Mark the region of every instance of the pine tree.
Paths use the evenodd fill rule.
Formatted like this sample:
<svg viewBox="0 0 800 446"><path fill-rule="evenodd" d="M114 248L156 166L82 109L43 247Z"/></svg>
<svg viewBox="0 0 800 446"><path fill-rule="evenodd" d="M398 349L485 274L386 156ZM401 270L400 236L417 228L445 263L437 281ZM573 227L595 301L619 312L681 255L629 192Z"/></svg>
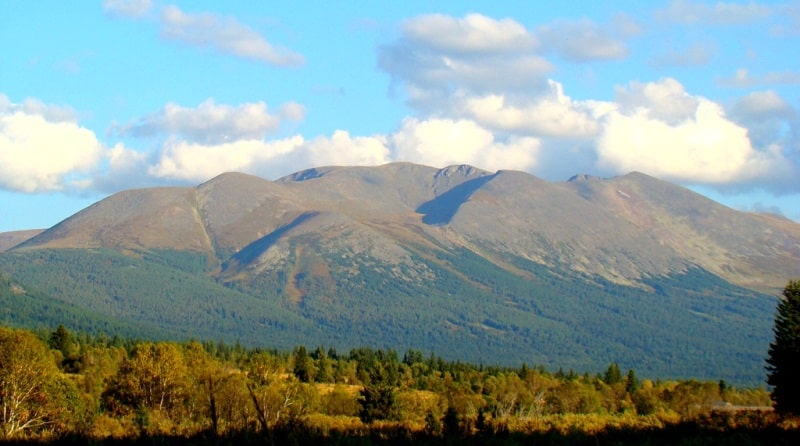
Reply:
<svg viewBox="0 0 800 446"><path fill-rule="evenodd" d="M359 416L363 423L371 423L377 420L389 420L396 419L398 415L396 403L396 393L394 388L384 385L366 386L361 390L358 400L361 405Z"/></svg>
<svg viewBox="0 0 800 446"><path fill-rule="evenodd" d="M608 367L603 377L603 381L607 384L612 385L618 384L618 383L622 382L622 376L621 371L617 363L611 363Z"/></svg>
<svg viewBox="0 0 800 446"><path fill-rule="evenodd" d="M51 333L48 343L50 348L56 350L60 351L66 356L68 351L72 346L72 338L70 333L63 325L59 325L55 331Z"/></svg>
<svg viewBox="0 0 800 446"><path fill-rule="evenodd" d="M312 382L314 377L314 364L308 354L305 346L300 346L294 349L294 362L293 373L301 382L306 383Z"/></svg>
<svg viewBox="0 0 800 446"><path fill-rule="evenodd" d="M452 438L456 437L460 435L460 423L458 411L453 406L449 406L446 411L442 420L442 424L445 436Z"/></svg>
<svg viewBox="0 0 800 446"><path fill-rule="evenodd" d="M626 387L626 392L630 394L634 393L639 389L640 385L639 381L633 369L629 369L627 375L625 379Z"/></svg>
<svg viewBox="0 0 800 446"><path fill-rule="evenodd" d="M771 395L776 411L783 414L789 414L800 415L800 281L790 281L783 292L783 298L778 305L773 330L775 337L774 342L770 344L767 361L768 379L768 384L773 386Z"/></svg>

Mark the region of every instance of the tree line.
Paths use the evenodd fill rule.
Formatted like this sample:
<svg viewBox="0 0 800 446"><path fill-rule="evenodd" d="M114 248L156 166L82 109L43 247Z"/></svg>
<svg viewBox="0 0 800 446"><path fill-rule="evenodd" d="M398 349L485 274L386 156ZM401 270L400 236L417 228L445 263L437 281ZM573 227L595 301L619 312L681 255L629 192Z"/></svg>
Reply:
<svg viewBox="0 0 800 446"><path fill-rule="evenodd" d="M222 438L233 435L261 435L300 428L324 435L361 435L383 429L395 429L432 439L481 433L584 430L588 432L610 425L653 428L701 417L723 407L770 406L770 395L765 389L733 388L725 383L690 380L655 381L638 377L633 369L625 371L615 363L594 374L560 370L553 372L540 367L499 367L451 361L413 349L401 355L391 350L360 348L341 353L332 348L298 346L292 351L267 350L215 342L157 342L74 334L61 325L50 333L0 327L0 438L5 439L55 439L74 436L99 440L165 435L184 437Z"/></svg>

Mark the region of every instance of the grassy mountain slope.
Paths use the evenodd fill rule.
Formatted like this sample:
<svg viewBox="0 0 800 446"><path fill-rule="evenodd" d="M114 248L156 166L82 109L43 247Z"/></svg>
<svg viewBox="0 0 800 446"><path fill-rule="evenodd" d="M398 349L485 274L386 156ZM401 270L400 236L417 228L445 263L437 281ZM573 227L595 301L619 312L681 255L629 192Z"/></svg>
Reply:
<svg viewBox="0 0 800 446"><path fill-rule="evenodd" d="M169 249L213 252L210 241L198 211L195 188L153 188L120 192L94 204L16 247L17 251L28 247L43 248L65 248L82 249L102 247L120 249Z"/></svg>
<svg viewBox="0 0 800 446"><path fill-rule="evenodd" d="M791 278L800 275L800 241L797 223L772 215L738 212L690 191L639 173L638 172L604 181L574 181L568 184L587 199L606 208L652 237L659 245L670 247L683 259L696 264L732 282L744 286L773 292Z"/></svg>

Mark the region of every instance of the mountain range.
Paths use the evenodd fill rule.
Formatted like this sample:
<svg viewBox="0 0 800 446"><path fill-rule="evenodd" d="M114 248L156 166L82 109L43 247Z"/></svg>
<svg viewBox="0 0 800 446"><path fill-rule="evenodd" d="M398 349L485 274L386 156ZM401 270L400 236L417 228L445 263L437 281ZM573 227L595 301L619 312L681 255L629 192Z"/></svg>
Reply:
<svg viewBox="0 0 800 446"><path fill-rule="evenodd" d="M16 325L57 324L65 318L83 329L156 337L219 339L280 348L301 344L349 348L359 346L430 351L452 359L486 363L539 365L597 371L614 361L648 376L710 378L750 384L763 382L763 361L770 339L777 293L790 279L800 277L800 224L775 215L738 212L679 186L637 172L609 179L578 175L565 182L549 182L519 171L489 172L467 165L436 168L403 162L375 167L323 167L301 171L274 181L239 173L226 173L195 187L148 188L121 192L99 201L47 230L0 234L0 271L7 277L1 319Z"/></svg>

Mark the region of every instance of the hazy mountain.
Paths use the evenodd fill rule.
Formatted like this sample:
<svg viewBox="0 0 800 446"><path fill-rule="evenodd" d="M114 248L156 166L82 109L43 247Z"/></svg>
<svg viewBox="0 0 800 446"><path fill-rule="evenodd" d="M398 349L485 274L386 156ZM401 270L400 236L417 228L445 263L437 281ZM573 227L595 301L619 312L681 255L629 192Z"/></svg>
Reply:
<svg viewBox="0 0 800 446"><path fill-rule="evenodd" d="M130 321L180 324L187 335L213 336L213 314L227 314L216 326L220 337L237 337L254 344L269 339L281 345L294 341L341 346L371 345L396 348L423 348L473 361L530 363L583 368L615 362L652 373L752 381L759 375L769 337L775 294L790 279L800 276L800 225L779 217L734 211L686 189L637 172L610 179L577 176L567 182L551 183L518 171L487 172L466 165L437 169L404 162L375 167L327 167L302 171L274 181L237 173L224 174L196 187L131 190L112 195L0 255L0 267L19 281L43 284L42 289L57 299ZM151 281L171 290L164 296L189 316L174 315L172 305L156 310L141 297L146 276L136 278L120 265L141 270L155 267ZM199 287L205 300L189 295ZM56 278L54 270L70 271Z"/></svg>
<svg viewBox="0 0 800 446"><path fill-rule="evenodd" d="M0 233L0 253L19 244L29 239L42 232L42 230L24 230L22 231L17 231Z"/></svg>

